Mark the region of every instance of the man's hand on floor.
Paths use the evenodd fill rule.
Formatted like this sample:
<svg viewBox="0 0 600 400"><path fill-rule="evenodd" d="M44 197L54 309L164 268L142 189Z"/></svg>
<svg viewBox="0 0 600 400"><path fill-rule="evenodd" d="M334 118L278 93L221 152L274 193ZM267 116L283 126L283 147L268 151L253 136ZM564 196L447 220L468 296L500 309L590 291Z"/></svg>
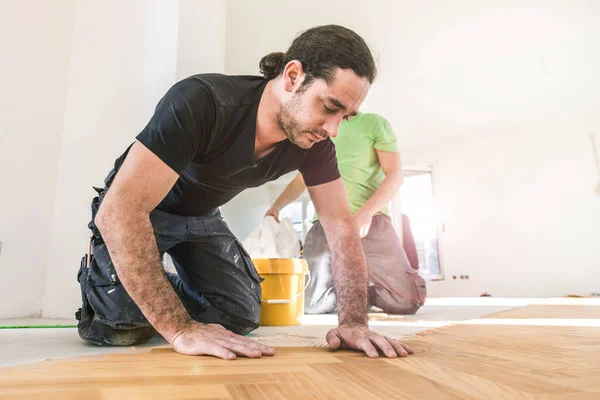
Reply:
<svg viewBox="0 0 600 400"><path fill-rule="evenodd" d="M264 355L271 356L275 354L274 349L229 331L220 325L214 324L204 324L193 321L191 324L175 336L172 342L172 346L177 353L188 355L210 355L231 361L239 356L254 358L258 358Z"/></svg>
<svg viewBox="0 0 600 400"><path fill-rule="evenodd" d="M380 350L387 358L404 357L410 354L414 354L414 352L409 346L371 331L367 327L359 325L347 326L343 325L328 332L326 338L330 348L335 350L340 348L349 349L362 350L370 357L374 358L379 356Z"/></svg>

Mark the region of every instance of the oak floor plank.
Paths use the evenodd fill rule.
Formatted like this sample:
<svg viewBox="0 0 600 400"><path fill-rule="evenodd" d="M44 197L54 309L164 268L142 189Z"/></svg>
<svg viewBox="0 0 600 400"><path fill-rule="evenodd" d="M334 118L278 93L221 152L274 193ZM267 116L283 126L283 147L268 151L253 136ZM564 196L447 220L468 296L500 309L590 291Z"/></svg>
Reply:
<svg viewBox="0 0 600 400"><path fill-rule="evenodd" d="M0 399L136 399L300 399L522 399L541 400L570 399L579 400L600 398L600 326L536 326L535 319L600 321L600 305L533 305L484 317L489 321L519 319L522 324L477 325L477 321L435 329L406 339L416 352L412 357L392 359L370 359L357 352L343 351L334 352L324 348L278 348L276 357L254 360L241 358L232 362L213 358L183 356L164 346L134 354L113 354L43 362L34 365L0 368Z"/></svg>

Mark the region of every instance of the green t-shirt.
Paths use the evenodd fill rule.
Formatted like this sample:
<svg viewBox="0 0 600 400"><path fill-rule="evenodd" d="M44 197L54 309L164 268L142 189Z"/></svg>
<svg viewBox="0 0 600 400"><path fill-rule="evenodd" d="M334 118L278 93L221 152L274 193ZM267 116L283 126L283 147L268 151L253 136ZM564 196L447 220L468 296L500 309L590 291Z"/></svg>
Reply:
<svg viewBox="0 0 600 400"><path fill-rule="evenodd" d="M382 116L371 113L358 113L355 117L342 123L339 128L338 136L331 139L335 145L339 171L347 189L350 206L353 214L360 209L363 205L375 192L385 177L378 160L375 149L388 152L398 152L396 137L388 121ZM387 205L378 212L389 216L389 211Z"/></svg>

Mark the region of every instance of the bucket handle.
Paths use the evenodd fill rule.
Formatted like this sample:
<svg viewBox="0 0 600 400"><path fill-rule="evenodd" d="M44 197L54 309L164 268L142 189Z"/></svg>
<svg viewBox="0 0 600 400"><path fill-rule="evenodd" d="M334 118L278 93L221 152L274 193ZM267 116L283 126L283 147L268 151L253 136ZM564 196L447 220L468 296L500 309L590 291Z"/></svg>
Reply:
<svg viewBox="0 0 600 400"><path fill-rule="evenodd" d="M264 303L271 304L288 304L292 302L292 300L290 299L262 299L263 304ZM295 299L296 298L303 294L310 283L311 281L311 276L310 271L309 269L307 276L308 274L308 279L302 291L295 295Z"/></svg>

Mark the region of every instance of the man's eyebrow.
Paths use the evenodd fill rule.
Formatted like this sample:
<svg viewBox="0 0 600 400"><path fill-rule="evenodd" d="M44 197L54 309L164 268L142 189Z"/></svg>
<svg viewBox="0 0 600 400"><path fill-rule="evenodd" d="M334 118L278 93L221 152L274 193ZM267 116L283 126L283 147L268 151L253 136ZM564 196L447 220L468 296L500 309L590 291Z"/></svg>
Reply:
<svg viewBox="0 0 600 400"><path fill-rule="evenodd" d="M345 111L348 108L342 104L338 99L331 97L330 98L328 95L327 100L337 107Z"/></svg>

